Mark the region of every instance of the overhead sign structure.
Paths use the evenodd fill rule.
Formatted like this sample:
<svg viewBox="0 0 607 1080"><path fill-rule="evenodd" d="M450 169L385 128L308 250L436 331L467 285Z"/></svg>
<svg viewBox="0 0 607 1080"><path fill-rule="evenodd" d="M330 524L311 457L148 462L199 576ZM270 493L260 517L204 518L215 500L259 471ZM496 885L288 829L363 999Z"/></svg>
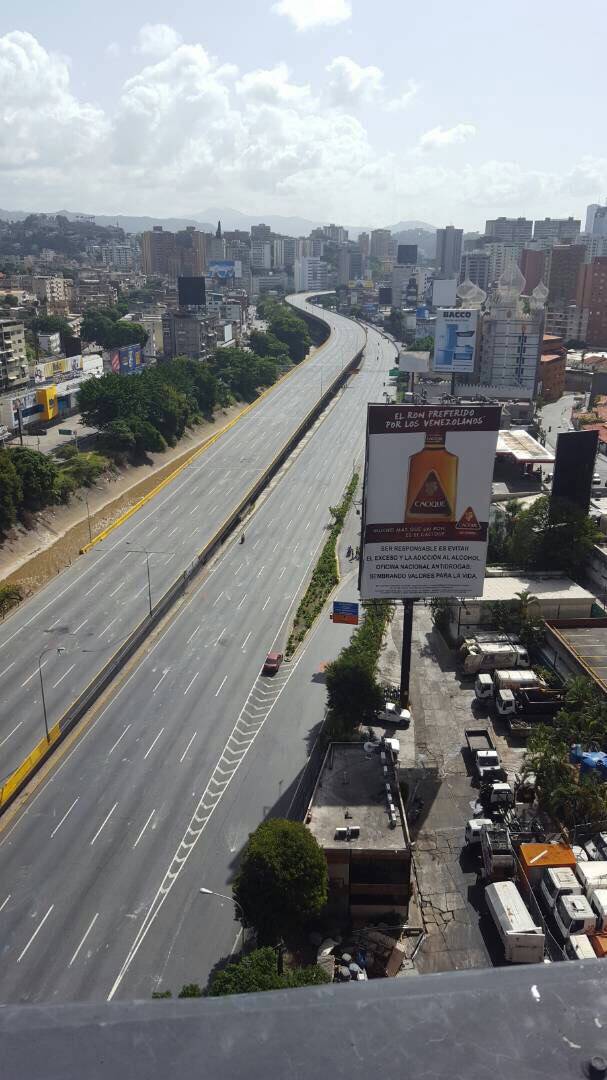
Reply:
<svg viewBox="0 0 607 1080"><path fill-rule="evenodd" d="M342 602L334 601L333 606L332 619L334 623L358 625L359 621L359 605L355 602Z"/></svg>
<svg viewBox="0 0 607 1080"><path fill-rule="evenodd" d="M433 370L438 373L450 374L454 372L474 372L478 309L455 308L441 310L437 313L435 327L435 343L433 365Z"/></svg>
<svg viewBox="0 0 607 1080"><path fill-rule="evenodd" d="M370 405L368 409L365 478L363 501L363 553L360 575L360 591L363 599L399 599L448 596L479 596L483 591L492 477L501 409L497 406L456 406Z"/></svg>

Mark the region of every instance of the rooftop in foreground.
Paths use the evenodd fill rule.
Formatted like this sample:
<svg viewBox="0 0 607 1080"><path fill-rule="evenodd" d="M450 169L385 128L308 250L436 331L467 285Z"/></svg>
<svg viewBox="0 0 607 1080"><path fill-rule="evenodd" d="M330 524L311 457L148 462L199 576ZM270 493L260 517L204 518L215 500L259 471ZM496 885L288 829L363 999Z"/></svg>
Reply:
<svg viewBox="0 0 607 1080"><path fill-rule="evenodd" d="M332 743L332 752L327 753L305 822L323 849L338 849L343 846L356 850L402 850L407 846L398 809L398 795L393 782L393 770L387 761L388 775L384 776L382 759L378 748L368 754L361 743ZM391 783L396 812L396 827L391 827L388 807L386 782ZM336 838L336 829L359 827L359 835L348 840Z"/></svg>
<svg viewBox="0 0 607 1080"><path fill-rule="evenodd" d="M589 620L555 620L547 623L547 635L549 644L556 643L564 654L572 663L573 669L592 678L603 692L607 694L607 618L598 618Z"/></svg>

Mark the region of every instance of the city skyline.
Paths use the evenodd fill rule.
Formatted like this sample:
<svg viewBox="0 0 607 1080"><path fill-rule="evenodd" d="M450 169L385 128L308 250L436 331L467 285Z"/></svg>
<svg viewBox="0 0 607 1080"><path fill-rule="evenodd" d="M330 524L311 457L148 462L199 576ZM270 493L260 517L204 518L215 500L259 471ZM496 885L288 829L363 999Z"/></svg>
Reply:
<svg viewBox="0 0 607 1080"><path fill-rule="evenodd" d="M588 203L602 201L607 189L607 159L593 153L593 132L599 129L601 91L598 72L590 68L578 83L548 78L547 58L570 29L570 12L561 1L552 6L550 22L515 0L506 26L484 8L455 20L441 18L441 4L429 4L424 11L407 11L391 0L382 9L382 23L356 0L280 0L253 6L237 0L228 12L207 12L201 21L198 7L185 3L174 20L161 4L134 2L126 11L112 0L103 10L82 13L70 2L49 11L35 0L16 22L9 12L0 21L0 80L3 104L4 169L0 182L0 206L8 210L48 211L64 207L89 213L200 217L206 206L230 206L250 215L277 214L372 228L412 219L482 230L485 218L498 216L582 216ZM495 72L518 70L515 53L541 33L542 53L520 78L496 82ZM598 37L607 26L607 15L594 0L586 0L582 10ZM568 130L567 159L563 157L562 129Z"/></svg>

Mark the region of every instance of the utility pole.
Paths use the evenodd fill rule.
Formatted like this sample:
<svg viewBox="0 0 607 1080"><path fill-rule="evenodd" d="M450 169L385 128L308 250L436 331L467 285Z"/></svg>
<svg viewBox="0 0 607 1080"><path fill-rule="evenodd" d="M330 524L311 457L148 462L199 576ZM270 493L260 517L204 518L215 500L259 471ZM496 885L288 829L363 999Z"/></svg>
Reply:
<svg viewBox="0 0 607 1080"><path fill-rule="evenodd" d="M400 700L401 707L407 707L409 702L412 637L414 599L403 599L403 633L401 659Z"/></svg>

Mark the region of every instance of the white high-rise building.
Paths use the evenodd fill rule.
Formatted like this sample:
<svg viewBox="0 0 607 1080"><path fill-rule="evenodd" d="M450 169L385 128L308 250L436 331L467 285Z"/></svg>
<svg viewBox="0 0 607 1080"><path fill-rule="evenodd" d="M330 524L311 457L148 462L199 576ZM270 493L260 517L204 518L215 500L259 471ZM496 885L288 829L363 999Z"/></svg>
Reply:
<svg viewBox="0 0 607 1080"><path fill-rule="evenodd" d="M251 268L255 270L270 270L272 266L272 241L252 239L251 244Z"/></svg>
<svg viewBox="0 0 607 1080"><path fill-rule="evenodd" d="M595 211L593 220L592 231L593 235L598 236L607 236L607 206L598 206Z"/></svg>
<svg viewBox="0 0 607 1080"><path fill-rule="evenodd" d="M544 307L547 296L547 288L541 283L534 289L530 299L531 313L525 313L521 297L525 282L521 272L516 264L512 264L500 277L496 294L482 318L479 351L479 383L488 387L512 388L526 398L532 398L536 390L544 324Z"/></svg>
<svg viewBox="0 0 607 1080"><path fill-rule="evenodd" d="M593 203L593 204L588 205L586 214L585 229L584 231L587 233L592 233L595 215L600 206L600 204Z"/></svg>
<svg viewBox="0 0 607 1080"><path fill-rule="evenodd" d="M318 290L327 288L328 275L327 264L317 256L305 256L295 260L294 271L294 283L296 292L303 291Z"/></svg>

